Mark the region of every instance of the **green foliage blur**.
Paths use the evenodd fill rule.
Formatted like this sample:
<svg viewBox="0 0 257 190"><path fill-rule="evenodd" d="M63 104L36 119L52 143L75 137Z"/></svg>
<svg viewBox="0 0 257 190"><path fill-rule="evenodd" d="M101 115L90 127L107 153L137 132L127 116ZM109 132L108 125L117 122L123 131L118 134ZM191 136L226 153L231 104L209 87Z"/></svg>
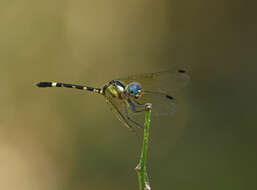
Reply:
<svg viewBox="0 0 257 190"><path fill-rule="evenodd" d="M101 87L112 79L133 74L166 70L176 65L188 68L191 76L191 82L177 95L181 100L176 114L171 117L152 118L150 133L151 138L149 146L148 172L152 189L201 190L234 190L257 189L256 108L257 34L256 7L251 2L239 0L234 1L136 0L125 1L111 0L79 1L65 0L25 1L11 0L1 0L0 5L0 145L0 190L98 190L102 189L121 190L139 189L135 169L139 159L143 131L136 134L131 132L118 121L110 110L103 97L88 92L65 89L40 89L35 87L35 83L41 81L57 81L83 84L95 87Z"/></svg>

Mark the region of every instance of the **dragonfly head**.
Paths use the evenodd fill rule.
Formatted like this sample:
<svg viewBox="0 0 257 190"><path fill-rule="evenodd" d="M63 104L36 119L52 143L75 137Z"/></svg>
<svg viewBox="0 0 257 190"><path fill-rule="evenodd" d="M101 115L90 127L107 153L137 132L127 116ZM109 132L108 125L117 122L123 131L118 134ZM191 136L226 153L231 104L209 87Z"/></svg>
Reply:
<svg viewBox="0 0 257 190"><path fill-rule="evenodd" d="M138 98L142 95L142 88L140 84L136 82L131 82L133 83L128 84L125 89L126 92L129 96L137 99Z"/></svg>

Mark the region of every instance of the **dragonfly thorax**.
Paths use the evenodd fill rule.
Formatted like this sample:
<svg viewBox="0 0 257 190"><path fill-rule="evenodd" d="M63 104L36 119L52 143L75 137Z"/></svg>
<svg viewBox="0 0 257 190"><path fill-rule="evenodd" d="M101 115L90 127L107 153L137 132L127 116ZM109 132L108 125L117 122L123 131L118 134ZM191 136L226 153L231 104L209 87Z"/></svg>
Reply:
<svg viewBox="0 0 257 190"><path fill-rule="evenodd" d="M126 94L131 97L135 98L139 98L142 94L142 89L141 85L137 82L134 82L130 83L126 86L125 91Z"/></svg>
<svg viewBox="0 0 257 190"><path fill-rule="evenodd" d="M105 96L110 96L114 98L116 98L123 99L125 92L125 86L120 82L116 80L111 80L113 81L110 81L108 85L107 85L103 88Z"/></svg>

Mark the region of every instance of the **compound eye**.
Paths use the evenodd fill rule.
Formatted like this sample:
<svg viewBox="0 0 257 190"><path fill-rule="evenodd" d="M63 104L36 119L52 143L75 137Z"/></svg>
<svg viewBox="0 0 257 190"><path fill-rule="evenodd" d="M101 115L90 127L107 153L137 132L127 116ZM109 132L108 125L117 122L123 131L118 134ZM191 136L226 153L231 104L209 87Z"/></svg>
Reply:
<svg viewBox="0 0 257 190"><path fill-rule="evenodd" d="M129 84L127 88L129 95L133 97L139 97L140 93L139 93L141 90L141 85L140 84L136 82L133 82Z"/></svg>
<svg viewBox="0 0 257 190"><path fill-rule="evenodd" d="M132 94L133 96L137 96L137 92L134 90L133 89Z"/></svg>

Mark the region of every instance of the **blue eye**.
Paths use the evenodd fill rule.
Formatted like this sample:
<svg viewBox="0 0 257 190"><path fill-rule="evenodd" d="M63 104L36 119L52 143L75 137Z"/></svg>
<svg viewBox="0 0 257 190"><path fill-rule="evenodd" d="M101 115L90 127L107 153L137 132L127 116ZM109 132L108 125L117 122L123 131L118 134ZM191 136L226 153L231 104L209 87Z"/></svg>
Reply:
<svg viewBox="0 0 257 190"><path fill-rule="evenodd" d="M136 94L136 89L130 88L130 93L132 94Z"/></svg>
<svg viewBox="0 0 257 190"><path fill-rule="evenodd" d="M136 82L134 82L130 83L127 87L127 90L128 94L132 97L136 97L136 98L140 96L140 93L142 88L140 84Z"/></svg>

